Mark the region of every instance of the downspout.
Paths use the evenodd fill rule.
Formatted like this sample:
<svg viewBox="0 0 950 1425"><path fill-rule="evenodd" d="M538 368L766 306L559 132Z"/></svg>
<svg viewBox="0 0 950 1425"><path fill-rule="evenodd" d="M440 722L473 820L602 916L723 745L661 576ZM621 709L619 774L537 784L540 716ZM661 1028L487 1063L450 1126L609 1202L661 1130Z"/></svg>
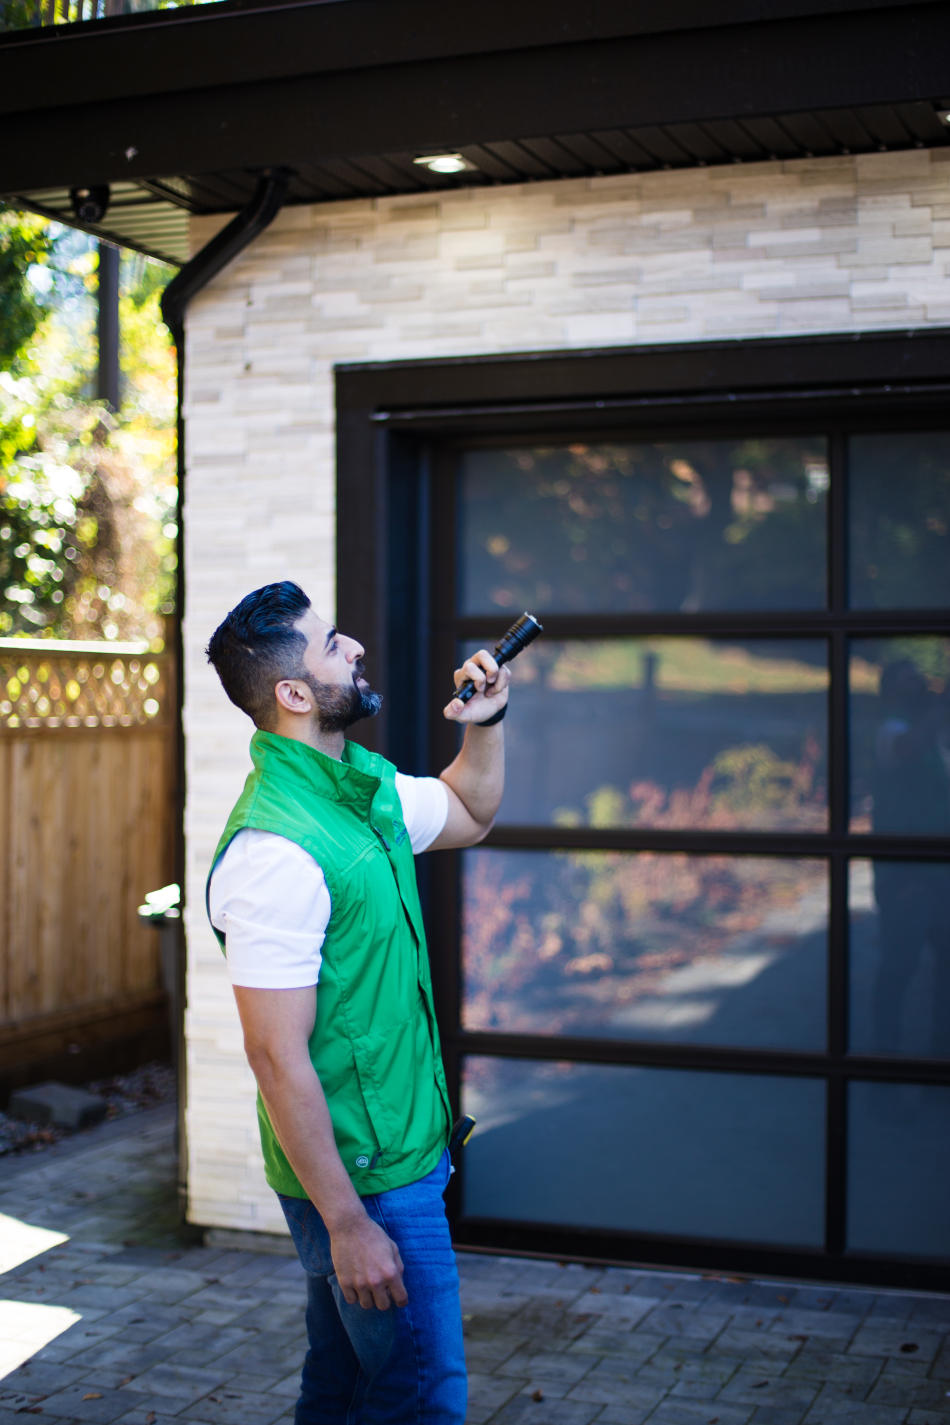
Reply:
<svg viewBox="0 0 950 1425"><path fill-rule="evenodd" d="M264 172L249 203L207 244L183 265L164 291L160 304L163 318L170 331L176 347L178 392L177 409L178 540L176 587L175 663L178 671L176 697L178 808L175 859L175 879L181 888L183 904L185 887L184 820L185 798L185 754L183 724L184 679L183 614L185 605L183 496L185 481L185 436L182 404L185 374L184 316L188 302L271 223L283 205L293 170L279 167ZM184 1029L186 963L183 915L179 923L176 969L180 1018L176 1030L176 1043L172 1045L178 1084L178 1116L176 1138L178 1169L178 1197L180 1222L186 1221L187 1200L185 1111L187 1086Z"/></svg>

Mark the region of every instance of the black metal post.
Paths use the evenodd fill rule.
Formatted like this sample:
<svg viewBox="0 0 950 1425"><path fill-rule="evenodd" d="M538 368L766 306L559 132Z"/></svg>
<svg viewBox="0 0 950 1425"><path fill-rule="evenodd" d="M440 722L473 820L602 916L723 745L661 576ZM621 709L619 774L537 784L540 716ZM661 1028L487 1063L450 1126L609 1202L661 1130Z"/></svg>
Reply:
<svg viewBox="0 0 950 1425"><path fill-rule="evenodd" d="M98 362L96 398L107 402L113 411L119 410L121 395L120 357L119 348L119 249L110 244L100 241L98 245L99 262L98 273L98 315L97 324L98 346Z"/></svg>

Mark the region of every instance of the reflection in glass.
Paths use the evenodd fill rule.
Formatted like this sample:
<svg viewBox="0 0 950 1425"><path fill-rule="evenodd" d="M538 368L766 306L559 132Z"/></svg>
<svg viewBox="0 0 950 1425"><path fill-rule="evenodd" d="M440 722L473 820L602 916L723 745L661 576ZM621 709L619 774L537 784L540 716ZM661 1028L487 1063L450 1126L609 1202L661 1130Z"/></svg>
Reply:
<svg viewBox="0 0 950 1425"><path fill-rule="evenodd" d="M462 455L459 486L460 536L460 610L463 614L528 608L551 612L820 608L825 604L825 499L829 481L826 444L822 437L716 440L472 450Z"/></svg>
<svg viewBox="0 0 950 1425"><path fill-rule="evenodd" d="M950 1258L950 1213L947 1209L947 1185L950 1180L950 1088L909 1084L856 1082L849 1085L848 1108L849 1131L847 1244L848 1250L943 1259Z"/></svg>
<svg viewBox="0 0 950 1425"><path fill-rule="evenodd" d="M471 1057L463 1065L463 1111L477 1117L478 1127L465 1151L464 1212L469 1216L796 1246L820 1246L823 1236L823 1180L824 1091L820 1081L713 1072L554 1063Z"/></svg>
<svg viewBox="0 0 950 1425"><path fill-rule="evenodd" d="M855 832L946 837L950 831L950 639L939 637L897 637L884 639L854 639L851 644L850 677L851 759L851 829Z"/></svg>
<svg viewBox="0 0 950 1425"><path fill-rule="evenodd" d="M499 823L681 828L825 830L828 821L825 782L828 675L826 645L822 639L733 641L660 637L561 642L539 639L515 667L517 715L508 719L508 778Z"/></svg>
<svg viewBox="0 0 950 1425"><path fill-rule="evenodd" d="M560 1034L821 1051L824 1047L828 900L827 868L822 860L623 852L547 852L479 848L464 853L462 879L462 1025L467 1030Z"/></svg>
<svg viewBox="0 0 950 1425"><path fill-rule="evenodd" d="M855 608L907 608L942 607L950 602L950 432L913 432L852 436L849 442L849 509L851 606Z"/></svg>
<svg viewBox="0 0 950 1425"><path fill-rule="evenodd" d="M950 863L854 860L851 864L849 881L850 939L849 945L851 1034L849 1047L852 1053L915 1055L921 1057L950 1057Z"/></svg>

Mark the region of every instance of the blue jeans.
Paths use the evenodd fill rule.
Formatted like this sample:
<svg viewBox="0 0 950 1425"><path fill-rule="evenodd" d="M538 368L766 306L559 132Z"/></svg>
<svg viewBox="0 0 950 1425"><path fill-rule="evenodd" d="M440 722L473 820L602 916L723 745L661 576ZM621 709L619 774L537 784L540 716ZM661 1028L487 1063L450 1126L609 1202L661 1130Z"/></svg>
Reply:
<svg viewBox="0 0 950 1425"><path fill-rule="evenodd" d="M396 1243L403 1261L408 1306L383 1311L347 1304L335 1279L327 1229L310 1200L278 1195L308 1282L307 1328L309 1348L303 1367L295 1425L464 1425L467 1393L457 1269L442 1198L451 1170L447 1151L435 1169L417 1183L361 1199L368 1213Z"/></svg>

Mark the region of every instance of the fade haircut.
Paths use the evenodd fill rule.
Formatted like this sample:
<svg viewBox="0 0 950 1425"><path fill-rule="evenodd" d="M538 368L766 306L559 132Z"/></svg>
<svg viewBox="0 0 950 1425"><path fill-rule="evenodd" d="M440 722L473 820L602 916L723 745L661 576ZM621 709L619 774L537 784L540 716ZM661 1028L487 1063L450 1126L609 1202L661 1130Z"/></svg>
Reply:
<svg viewBox="0 0 950 1425"><path fill-rule="evenodd" d="M246 596L224 619L212 636L206 650L208 660L215 668L228 698L251 718L258 728L271 730L276 720L275 684L284 678L304 676L302 659L307 647L307 638L293 626L311 606L309 599L295 582L283 581L258 588Z"/></svg>

